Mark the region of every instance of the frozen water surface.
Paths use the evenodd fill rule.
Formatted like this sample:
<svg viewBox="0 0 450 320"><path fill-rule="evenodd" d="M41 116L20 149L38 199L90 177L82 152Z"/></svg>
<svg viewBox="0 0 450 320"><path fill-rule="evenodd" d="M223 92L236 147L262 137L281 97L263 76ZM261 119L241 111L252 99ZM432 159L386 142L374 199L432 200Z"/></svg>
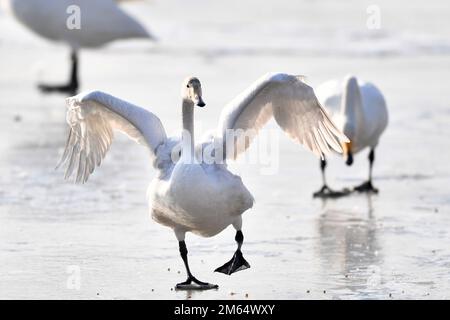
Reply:
<svg viewBox="0 0 450 320"><path fill-rule="evenodd" d="M449 147L450 93L448 86L450 63L450 9L446 1L379 1L383 28L374 31L366 28L368 1L350 1L343 4L330 1L188 1L169 0L127 4L127 9L139 17L161 39L156 45L139 42L116 43L99 51L82 51L81 70L83 89L100 89L151 109L161 118L168 132L173 132L181 125L179 87L184 76L194 74L202 80L207 107L196 113L196 124L204 130L215 127L222 106L262 74L269 71L282 71L307 75L309 84L317 85L326 79L352 73L376 83L386 95L390 113L390 124L377 150L374 176L380 194L376 196L355 195L345 199L325 201L312 199L312 193L321 185L318 160L279 133L279 167L275 175L261 175L262 165L232 165L256 197L256 206L244 215L244 253L252 268L230 276L213 273L214 269L229 259L235 250L233 228L209 240L188 235L187 240L192 270L202 280L220 284L220 290L203 292L177 292L170 289L185 277L176 239L170 230L151 221L148 216L146 188L154 172L145 150L119 135L103 164L85 185L74 185L63 180L63 172L53 170L63 149L66 134L64 96L41 96L35 89L35 82L63 80L67 72L67 49L35 38L0 12L0 298L111 299L241 299L315 299L448 298L450 291L450 239ZM339 157L330 161L328 177L334 187L354 185L366 177L368 164L366 151L357 155L354 167L347 168ZM68 266L80 266L82 287L78 291L67 288Z"/></svg>

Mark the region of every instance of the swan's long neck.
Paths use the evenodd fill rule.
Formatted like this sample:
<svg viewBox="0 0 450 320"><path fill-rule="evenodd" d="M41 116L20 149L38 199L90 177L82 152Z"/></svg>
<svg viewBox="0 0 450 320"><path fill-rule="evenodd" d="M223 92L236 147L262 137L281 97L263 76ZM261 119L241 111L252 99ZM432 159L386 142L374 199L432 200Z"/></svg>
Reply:
<svg viewBox="0 0 450 320"><path fill-rule="evenodd" d="M345 119L344 128L343 127L344 134L352 140L356 136L358 135L359 130L364 124L363 110L361 93L356 79L354 77L350 77L345 84L343 95L341 103L341 112Z"/></svg>
<svg viewBox="0 0 450 320"><path fill-rule="evenodd" d="M183 133L182 142L183 140L182 149L182 154L184 159L193 159L194 153L194 104L191 100L183 99L182 110Z"/></svg>

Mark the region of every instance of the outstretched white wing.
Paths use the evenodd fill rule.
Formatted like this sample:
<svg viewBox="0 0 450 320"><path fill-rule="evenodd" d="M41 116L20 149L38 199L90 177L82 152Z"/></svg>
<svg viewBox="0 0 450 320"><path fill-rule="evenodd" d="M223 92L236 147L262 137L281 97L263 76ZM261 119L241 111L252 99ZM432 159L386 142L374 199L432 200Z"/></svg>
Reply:
<svg viewBox="0 0 450 320"><path fill-rule="evenodd" d="M157 148L166 141L166 134L161 122L158 117L148 111L100 91L84 93L66 99L68 109L67 114L67 123L71 126L65 149L58 167L62 164L67 163L65 178L69 178L75 172L75 182L86 182L90 174L94 171L95 167L100 165L108 150L113 140L113 130L121 131L134 141L148 146L152 156L155 157Z"/></svg>
<svg viewBox="0 0 450 320"><path fill-rule="evenodd" d="M279 74L268 74L264 76L230 102L223 110L220 117L217 138L222 139L224 146L224 158L233 159L248 148L251 141L259 130L273 117L281 128L292 138L302 144L317 155L322 156L330 151L330 147L338 152L342 152L340 141L348 141L344 134L339 131L317 99L312 88L303 81L303 77L277 73ZM230 137L234 133L234 152L229 154L230 148L226 148L226 142L230 143ZM246 142L242 143L243 135Z"/></svg>

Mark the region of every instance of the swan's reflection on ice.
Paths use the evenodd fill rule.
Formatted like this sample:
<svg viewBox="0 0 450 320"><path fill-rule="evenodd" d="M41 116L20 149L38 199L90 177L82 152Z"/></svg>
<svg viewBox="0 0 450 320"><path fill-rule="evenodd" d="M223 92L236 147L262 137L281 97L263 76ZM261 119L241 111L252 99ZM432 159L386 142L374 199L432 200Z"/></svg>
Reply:
<svg viewBox="0 0 450 320"><path fill-rule="evenodd" d="M382 249L377 232L379 227L373 207L371 194L364 197L350 197L340 202L324 201L322 212L318 221L318 243L317 248L320 261L321 271L325 281L329 283L336 283L336 289L347 291L353 294L358 291L363 297L365 292L377 290L382 283L381 270L383 261L382 254Z"/></svg>

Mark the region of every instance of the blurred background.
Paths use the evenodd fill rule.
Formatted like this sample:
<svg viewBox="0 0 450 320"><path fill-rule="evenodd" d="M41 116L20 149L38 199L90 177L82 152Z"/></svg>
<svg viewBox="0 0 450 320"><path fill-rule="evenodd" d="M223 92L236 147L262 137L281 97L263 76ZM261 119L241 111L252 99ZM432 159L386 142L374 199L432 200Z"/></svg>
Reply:
<svg viewBox="0 0 450 320"><path fill-rule="evenodd" d="M276 175L262 175L259 165L232 165L234 172L239 173L256 199L256 205L244 215L244 252L252 268L229 277L212 272L220 261L226 261L235 249L234 234L232 228L209 240L188 235L191 267L202 280L219 284L219 291L197 292L177 292L172 290L174 284L185 279L184 268L178 254L178 244L172 232L149 219L145 189L155 173L145 150L119 135L102 165L85 185L75 185L63 180L63 170L53 170L63 150L66 132L64 95L42 95L36 88L36 82L57 82L68 77L68 48L37 37L4 12L0 11L0 259L0 298L165 299L357 299L366 298L409 299L449 298L450 236L449 149L450 93L448 82L450 70L450 4L444 0L414 1L287 1L152 0L127 2L120 6L158 37L158 42L136 40L116 42L98 50L82 50L80 58L81 90L99 89L149 109L160 117L168 133L173 133L181 127L180 84L187 75L195 75L201 80L206 107L196 113L196 124L205 130L215 128L222 107L264 73L274 71L306 75L308 84L315 86L330 78L339 78L351 73L376 84L386 96L390 119L389 126L381 138L374 170L374 184L381 190L377 196L355 195L337 200L312 200L312 193L322 186L318 159L280 133L279 169ZM331 158L327 173L330 184L336 187L355 185L367 177L367 151L357 154L353 167L347 167L340 157ZM81 285L80 290L67 287L70 266L80 267ZM368 8L374 5L380 9L380 28L368 28Z"/></svg>

